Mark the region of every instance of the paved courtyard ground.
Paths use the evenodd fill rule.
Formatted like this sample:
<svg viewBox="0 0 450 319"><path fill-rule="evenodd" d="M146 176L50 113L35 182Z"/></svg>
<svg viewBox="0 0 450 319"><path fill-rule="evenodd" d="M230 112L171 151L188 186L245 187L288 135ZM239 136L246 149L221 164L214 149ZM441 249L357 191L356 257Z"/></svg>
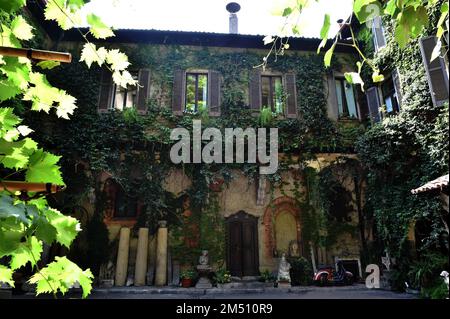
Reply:
<svg viewBox="0 0 450 319"><path fill-rule="evenodd" d="M149 287L117 287L106 289L94 289L92 293L89 297L91 299L190 299L194 300L205 299L413 299L418 297L410 294L381 290L368 289L361 284L345 287L303 287L281 288L232 289L216 289L175 288L167 287L163 288ZM16 295L12 298L36 298L31 294ZM69 296L71 298L77 298L80 294L75 293ZM44 296L41 298L52 298L49 296Z"/></svg>

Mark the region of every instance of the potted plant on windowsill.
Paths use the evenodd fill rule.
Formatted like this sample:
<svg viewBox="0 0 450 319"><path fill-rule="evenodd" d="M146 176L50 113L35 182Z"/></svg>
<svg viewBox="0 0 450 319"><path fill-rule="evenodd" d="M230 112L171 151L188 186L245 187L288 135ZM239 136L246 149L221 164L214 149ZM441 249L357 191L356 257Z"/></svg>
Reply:
<svg viewBox="0 0 450 319"><path fill-rule="evenodd" d="M192 269L189 269L185 270L180 273L181 283L181 284L183 288L187 288L191 287L193 283L193 279L194 279L196 274L194 270Z"/></svg>

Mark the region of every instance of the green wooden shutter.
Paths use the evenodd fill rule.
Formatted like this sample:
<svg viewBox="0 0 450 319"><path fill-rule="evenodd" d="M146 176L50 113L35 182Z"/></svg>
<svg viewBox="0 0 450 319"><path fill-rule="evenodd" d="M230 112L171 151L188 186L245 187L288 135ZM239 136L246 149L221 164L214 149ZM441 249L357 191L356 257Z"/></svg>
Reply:
<svg viewBox="0 0 450 319"><path fill-rule="evenodd" d="M173 93L172 102L172 109L173 113L177 115L181 115L183 114L184 106L184 94L185 90L184 85L185 81L184 76L185 78L185 72L182 70L176 70L174 73L173 86L173 90L172 95Z"/></svg>
<svg viewBox="0 0 450 319"><path fill-rule="evenodd" d="M256 111L260 112L259 111L261 107L261 80L260 71L258 70L253 70L250 72L250 76L249 95L250 109Z"/></svg>
<svg viewBox="0 0 450 319"><path fill-rule="evenodd" d="M444 59L441 57L436 58L435 60L431 61L431 56L434 49L437 43L437 38L433 36L431 37L420 38L420 45L423 61L427 75L428 82L433 103L436 106L440 106L444 104L449 98L449 81L448 76L446 70Z"/></svg>
<svg viewBox="0 0 450 319"><path fill-rule="evenodd" d="M286 114L287 118L297 118L298 114L297 107L297 94L296 81L295 74L291 73L285 75L285 87L287 95L286 104Z"/></svg>
<svg viewBox="0 0 450 319"><path fill-rule="evenodd" d="M209 99L208 103L209 113L210 116L220 116L221 112L220 107L220 73L215 71L209 71L208 78L208 93Z"/></svg>
<svg viewBox="0 0 450 319"><path fill-rule="evenodd" d="M100 89L98 107L98 111L100 112L104 112L108 111L108 109L112 108L112 101L114 85L111 72L106 68L102 68L100 82Z"/></svg>
<svg viewBox="0 0 450 319"><path fill-rule="evenodd" d="M400 109L402 104L401 83L400 80L400 75L397 68L392 73L392 81L393 81L396 94L399 107Z"/></svg>
<svg viewBox="0 0 450 319"><path fill-rule="evenodd" d="M138 78L139 84L137 98L137 111L140 113L145 113L147 110L147 101L149 96L150 86L150 70L148 69L141 69L139 72Z"/></svg>
<svg viewBox="0 0 450 319"><path fill-rule="evenodd" d="M378 89L377 87L372 87L368 89L366 94L368 107L369 111L370 117L374 122L379 122L380 120L380 113L379 109L381 105L380 102L379 96Z"/></svg>

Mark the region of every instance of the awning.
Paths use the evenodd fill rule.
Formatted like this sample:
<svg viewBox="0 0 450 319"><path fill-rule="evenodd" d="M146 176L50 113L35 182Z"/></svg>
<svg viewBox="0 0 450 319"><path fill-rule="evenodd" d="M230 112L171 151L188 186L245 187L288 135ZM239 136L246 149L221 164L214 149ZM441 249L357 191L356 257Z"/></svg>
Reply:
<svg viewBox="0 0 450 319"><path fill-rule="evenodd" d="M444 187L448 187L449 181L449 174L447 174L427 183L423 185L418 188L411 190L411 193L416 194L430 191L438 189L442 190Z"/></svg>

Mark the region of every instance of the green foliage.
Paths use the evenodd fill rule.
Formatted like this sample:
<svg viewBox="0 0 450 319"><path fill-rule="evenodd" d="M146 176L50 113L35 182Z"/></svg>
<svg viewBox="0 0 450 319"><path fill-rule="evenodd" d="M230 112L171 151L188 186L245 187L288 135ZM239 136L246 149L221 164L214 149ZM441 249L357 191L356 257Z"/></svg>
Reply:
<svg viewBox="0 0 450 319"><path fill-rule="evenodd" d="M303 286L310 285L312 282L313 272L311 262L303 257L291 257L287 259L291 265L290 276L291 274L291 282L293 286Z"/></svg>
<svg viewBox="0 0 450 319"><path fill-rule="evenodd" d="M419 260L414 262L409 273L410 278L412 279L412 283L415 287L426 288L430 288L436 284L436 278L439 278L441 272L448 269L449 263L448 256L433 251L429 251L420 256Z"/></svg>
<svg viewBox="0 0 450 319"><path fill-rule="evenodd" d="M215 272L213 278L214 282L219 284L230 283L231 281L231 275L229 271L224 268L221 268Z"/></svg>
<svg viewBox="0 0 450 319"><path fill-rule="evenodd" d="M265 269L261 272L260 277L260 279L259 280L263 282L269 283L270 282L275 282L276 278L269 269Z"/></svg>
<svg viewBox="0 0 450 319"><path fill-rule="evenodd" d="M76 99L65 91L52 86L45 75L36 71L28 58L6 57L0 56L0 149L1 179L24 180L28 182L65 186L60 168L61 157L40 149L35 141L26 136L34 131L27 126L21 125L22 119L14 113L23 112L30 104L33 111L56 112L57 117L68 119L76 108ZM43 242L49 245L56 243L69 247L81 229L77 220L65 215L50 207L45 199L24 200L25 195L35 199L39 194L21 194L5 189L0 194L0 257L2 261L0 268L0 281L13 285L12 272L28 264L37 272L28 282L37 284L37 294L60 291L64 294L77 281L83 289L83 298L87 297L91 289L92 275L90 270L83 271L76 265L64 257L60 258L41 269L37 266L43 249ZM34 43L34 28L18 11L26 4L25 0L0 0L0 36L3 46L17 48L23 47L21 41L27 41L27 44ZM85 0L51 0L46 2L45 13L46 19L56 21L65 30L80 24L81 8L85 5ZM95 60L99 65L107 62L114 72L114 80L120 85L135 84L125 67L128 67L127 56L117 50L110 50L103 57L103 61ZM112 31L94 15L89 15L88 20L93 36L97 38L105 38L113 35ZM42 69L52 69L60 64L53 61L43 61L37 64ZM97 55L107 51L101 48L95 51Z"/></svg>
<svg viewBox="0 0 450 319"><path fill-rule="evenodd" d="M180 278L183 279L192 279L196 278L197 274L197 272L193 269L185 269L180 272Z"/></svg>
<svg viewBox="0 0 450 319"><path fill-rule="evenodd" d="M36 294L38 295L44 293L55 293L59 290L64 295L74 284L79 283L83 290L83 298L87 297L92 288L92 282L93 276L89 269L84 271L65 257L56 257L54 262L51 263L30 278L29 283L37 285Z"/></svg>
<svg viewBox="0 0 450 319"><path fill-rule="evenodd" d="M426 229L417 243L419 251L448 252L448 236L442 222L441 207L438 196L433 194L412 195L411 190L448 172L449 151L448 128L448 104L441 107L433 107L418 41L413 39L406 48L400 49L393 35L396 27L396 22L384 20L388 43L372 60L378 69L391 69L397 67L402 77L402 90L403 102L399 115L387 117L380 123L374 125L356 142L356 149L361 162L368 170L367 181L366 206L371 210L376 223L378 240L382 241L386 250L401 262L393 277L395 288L404 289L404 282L409 280L407 274L411 272L411 254L407 238L410 225L426 225ZM439 0L435 6L429 6L428 14L432 26L439 17ZM372 54L370 39L362 34L361 39L368 54ZM415 268L414 272L420 277L426 267L421 270ZM428 258L419 256L419 266ZM427 34L434 32L431 26Z"/></svg>

